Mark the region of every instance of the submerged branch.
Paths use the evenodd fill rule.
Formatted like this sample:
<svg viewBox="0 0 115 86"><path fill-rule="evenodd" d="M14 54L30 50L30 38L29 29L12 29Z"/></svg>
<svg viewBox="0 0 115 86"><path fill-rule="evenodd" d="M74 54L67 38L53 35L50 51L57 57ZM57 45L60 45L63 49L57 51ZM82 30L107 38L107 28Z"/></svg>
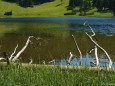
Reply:
<svg viewBox="0 0 115 86"><path fill-rule="evenodd" d="M109 61L109 68L113 67L112 66L112 61L109 55L105 49L103 48L95 41L94 40L92 37L93 36L90 36L86 31L86 34L95 45L103 51L106 55ZM93 29L92 30L91 28L92 32L94 32Z"/></svg>
<svg viewBox="0 0 115 86"><path fill-rule="evenodd" d="M17 55L11 60L15 62L19 57L25 50L28 46L31 41L29 40L35 36L29 36L27 40L25 45L24 46L17 54Z"/></svg>
<svg viewBox="0 0 115 86"><path fill-rule="evenodd" d="M99 60L97 52L97 46L95 46L95 52L96 64L97 68L99 65Z"/></svg>
<svg viewBox="0 0 115 86"><path fill-rule="evenodd" d="M71 51L70 54L70 56L68 60L67 59L68 64L69 66L72 59L73 55Z"/></svg>
<svg viewBox="0 0 115 86"><path fill-rule="evenodd" d="M78 45L75 39L74 35L72 35L73 38L77 49L78 49L80 56L80 65L82 65L82 55L81 50L80 50Z"/></svg>
<svg viewBox="0 0 115 86"><path fill-rule="evenodd" d="M14 51L11 55L9 59L10 62L13 58L14 56L14 54L15 54L18 47L18 43L17 45L14 50Z"/></svg>
<svg viewBox="0 0 115 86"><path fill-rule="evenodd" d="M1 61L2 60L6 60L6 59L1 57L0 60Z"/></svg>
<svg viewBox="0 0 115 86"><path fill-rule="evenodd" d="M94 48L90 49L88 52L90 55L93 50L94 52Z"/></svg>
<svg viewBox="0 0 115 86"><path fill-rule="evenodd" d="M87 52L91 54L93 50L94 52L95 50L95 52L96 64L93 60L92 63L95 64L98 68L99 64L99 60L97 52L97 46L96 46L93 48L89 50L91 51Z"/></svg>

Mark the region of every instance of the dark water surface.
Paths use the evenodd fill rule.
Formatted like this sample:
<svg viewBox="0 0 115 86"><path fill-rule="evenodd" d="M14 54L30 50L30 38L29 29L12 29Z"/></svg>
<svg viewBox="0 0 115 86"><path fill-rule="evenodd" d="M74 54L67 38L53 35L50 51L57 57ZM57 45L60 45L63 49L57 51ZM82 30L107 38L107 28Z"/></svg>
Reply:
<svg viewBox="0 0 115 86"><path fill-rule="evenodd" d="M90 24L93 29L96 33L96 37L98 40L98 44L100 44L103 48L107 50L107 51L110 55L113 61L114 60L115 62L115 18L87 18L82 17L78 18L10 18L0 19L0 57L2 57L4 51L8 53L9 57L18 43L19 47L18 48L18 52L24 45L28 37L29 36L34 35L32 36L43 38L39 40L32 39L32 42L25 51L25 52L22 53L21 56L23 62L29 62L30 60L30 58L32 58L34 63L42 63L44 60L47 63L53 59L60 61L60 64L67 64L63 62L68 56L69 58L69 52L73 52L73 54L77 56L77 60L79 58L79 54L76 48L75 49L75 45L71 35L74 34L74 35L83 54L85 60L87 55L86 53L89 49L93 47L94 45L90 40L85 33L86 32L91 32L89 28L83 25L83 24L86 20L88 24ZM106 58L105 54L101 51L99 49L98 53L100 58ZM91 58L93 57L94 59L94 53L93 55L92 53ZM72 62L74 63L72 64L78 64L76 63ZM87 63L89 61L88 59Z"/></svg>

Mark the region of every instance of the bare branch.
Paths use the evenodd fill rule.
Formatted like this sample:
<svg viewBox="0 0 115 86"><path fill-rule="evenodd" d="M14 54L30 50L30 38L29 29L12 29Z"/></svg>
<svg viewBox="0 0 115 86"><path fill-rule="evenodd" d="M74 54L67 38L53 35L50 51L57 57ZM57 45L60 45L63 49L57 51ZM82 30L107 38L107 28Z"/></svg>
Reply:
<svg viewBox="0 0 115 86"><path fill-rule="evenodd" d="M10 62L13 58L14 56L14 54L15 54L18 47L18 43L17 45L14 50L14 51L11 55L9 59Z"/></svg>
<svg viewBox="0 0 115 86"><path fill-rule="evenodd" d="M70 56L68 60L67 59L68 64L69 66L72 59L73 55L70 51Z"/></svg>
<svg viewBox="0 0 115 86"><path fill-rule="evenodd" d="M96 64L97 68L99 65L99 60L97 52L97 46L95 46L95 52Z"/></svg>
<svg viewBox="0 0 115 86"><path fill-rule="evenodd" d="M29 64L32 64L33 63L33 59L31 57Z"/></svg>
<svg viewBox="0 0 115 86"><path fill-rule="evenodd" d="M28 46L31 41L29 40L35 36L29 36L25 45L24 46L17 54L17 55L11 60L15 62L17 58L18 60L19 57L24 51Z"/></svg>
<svg viewBox="0 0 115 86"><path fill-rule="evenodd" d="M109 55L104 48L101 47L97 42L93 40L92 36L90 36L86 31L86 34L94 44L104 52L108 58L109 62L109 68L113 67L112 66L112 61Z"/></svg>
<svg viewBox="0 0 115 86"><path fill-rule="evenodd" d="M97 46L95 46L95 47L91 49L88 53L92 54L90 53L93 51L95 51L95 55L96 63L93 61L90 62L93 63L94 65L94 62L97 67L99 66L99 61L97 51Z"/></svg>
<svg viewBox="0 0 115 86"><path fill-rule="evenodd" d="M86 20L83 25L86 26L88 26L91 30L93 34L91 35L92 37L95 36L95 33L92 28L89 24L85 24L88 22Z"/></svg>
<svg viewBox="0 0 115 86"><path fill-rule="evenodd" d="M82 65L82 55L81 50L80 50L78 45L73 34L72 35L72 36L74 40L77 50L78 49L80 56L80 65Z"/></svg>
<svg viewBox="0 0 115 86"><path fill-rule="evenodd" d="M87 22L87 21L86 20L83 24L85 27Z"/></svg>
<svg viewBox="0 0 115 86"><path fill-rule="evenodd" d="M93 34L90 36L94 37L95 35L95 33L90 25L88 23L88 26L91 30Z"/></svg>
<svg viewBox="0 0 115 86"><path fill-rule="evenodd" d="M1 56L0 61L2 60L6 60L6 59L2 57Z"/></svg>
<svg viewBox="0 0 115 86"><path fill-rule="evenodd" d="M53 63L55 65L56 60L54 59L50 61L49 62L49 63Z"/></svg>
<svg viewBox="0 0 115 86"><path fill-rule="evenodd" d="M94 52L94 48L90 49L88 52L90 55L93 50Z"/></svg>

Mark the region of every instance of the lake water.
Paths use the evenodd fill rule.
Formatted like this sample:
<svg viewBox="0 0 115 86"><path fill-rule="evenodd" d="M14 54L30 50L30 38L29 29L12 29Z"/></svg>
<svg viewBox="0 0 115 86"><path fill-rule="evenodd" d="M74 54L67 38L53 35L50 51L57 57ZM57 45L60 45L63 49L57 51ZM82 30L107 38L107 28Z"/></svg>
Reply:
<svg viewBox="0 0 115 86"><path fill-rule="evenodd" d="M29 62L32 57L34 63L38 63L42 64L44 60L47 64L52 60L55 59L57 63L55 64L61 64L66 65L67 63L66 61L69 56L69 52L72 52L75 56L77 58L73 58L71 65L79 65L79 55L78 51L75 46L73 39L71 35L73 34L75 37L80 49L81 49L83 56L84 64L90 65L89 64L91 59L94 58L94 53L92 53L87 59L87 54L86 52L91 49L94 45L90 40L85 33L86 32L92 33L88 27L82 25L86 20L88 24L90 24L94 31L95 31L97 40L98 40L98 44L99 44L108 52L114 62L115 60L115 18L104 18L84 17L81 17L77 18L6 18L0 19L0 57L3 57L3 52L6 51L9 57L18 43L19 46L17 50L18 51L23 47L29 35L30 36L34 35L37 39L38 37L42 38L39 40L31 39L32 42L28 47L21 55L21 61L24 62ZM105 55L100 49L98 52L99 57L102 58L99 60L107 60Z"/></svg>

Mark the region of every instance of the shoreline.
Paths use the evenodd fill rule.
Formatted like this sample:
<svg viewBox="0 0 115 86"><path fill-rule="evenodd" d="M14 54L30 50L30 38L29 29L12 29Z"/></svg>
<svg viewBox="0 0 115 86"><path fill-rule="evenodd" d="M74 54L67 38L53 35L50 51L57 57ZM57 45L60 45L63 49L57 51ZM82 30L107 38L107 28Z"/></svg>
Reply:
<svg viewBox="0 0 115 86"><path fill-rule="evenodd" d="M38 67L51 68L58 68L58 67L62 69L69 69L69 70L73 69L77 69L82 70L86 69L95 71L99 70L102 71L100 70L109 71L115 71L115 68L101 67L94 67L80 66L74 66L68 65L70 66L66 65L55 65L41 64L36 64L22 63L10 63L10 65L6 65L8 64L5 62L0 62L0 67L3 66L9 66L7 67L11 66L15 66L19 65L23 67L28 67L26 68L31 67L29 68L34 67Z"/></svg>
<svg viewBox="0 0 115 86"><path fill-rule="evenodd" d="M0 19L5 19L6 17L6 19L10 18L14 19L12 18L115 18L115 16L7 16L5 17L0 17Z"/></svg>

